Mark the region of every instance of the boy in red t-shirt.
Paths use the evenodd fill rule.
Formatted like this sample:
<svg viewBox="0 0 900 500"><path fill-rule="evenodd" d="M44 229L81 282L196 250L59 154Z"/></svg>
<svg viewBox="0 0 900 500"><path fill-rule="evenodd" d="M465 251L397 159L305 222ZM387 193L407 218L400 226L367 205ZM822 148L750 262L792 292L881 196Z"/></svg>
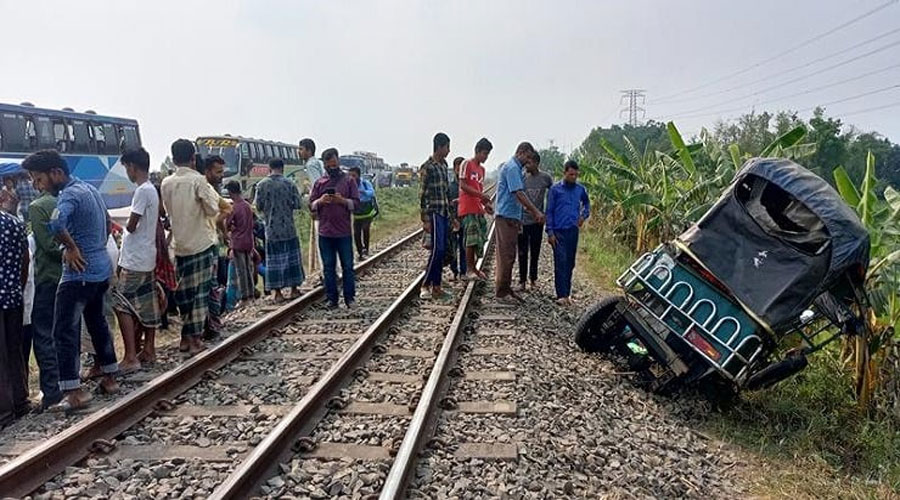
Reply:
<svg viewBox="0 0 900 500"><path fill-rule="evenodd" d="M459 188L458 217L462 220L464 235L464 243L466 250L467 272L463 279L487 280L485 274L475 267L476 256L481 257L487 236L487 222L484 213L493 214L491 199L483 193L484 187L485 169L483 164L487 159L492 149L492 144L487 138L481 138L475 146L475 156L461 165L459 176Z"/></svg>

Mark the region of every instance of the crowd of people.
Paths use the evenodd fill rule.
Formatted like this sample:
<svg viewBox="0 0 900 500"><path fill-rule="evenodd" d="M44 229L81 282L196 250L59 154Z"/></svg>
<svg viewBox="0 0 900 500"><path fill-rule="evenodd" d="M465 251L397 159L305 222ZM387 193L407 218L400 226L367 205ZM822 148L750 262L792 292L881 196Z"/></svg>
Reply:
<svg viewBox="0 0 900 500"><path fill-rule="evenodd" d="M270 174L255 185L245 200L246 187L235 181L223 182L225 161L219 156L199 157L191 140L179 139L170 146L175 170L162 179L150 172L150 155L142 148L126 151L119 159L136 188L124 228L113 222L97 188L71 175L66 159L53 149L36 152L21 162L26 175L4 180L0 195L0 427L36 408L67 412L84 408L94 398L82 383L97 378L98 391L112 395L120 390L116 377L156 363L156 330L168 328L169 313L181 315L180 351L191 357L205 349L205 343L220 336L222 312L269 294L275 302L297 297L306 278L294 212L307 208L313 216L315 251L321 263L328 308L354 308L356 301L354 258L369 256L371 223L379 211L374 188L359 169L341 170L338 150L329 147L316 159L316 144L310 139L300 140L300 155L309 171L321 172L305 200L296 184L285 176L283 160L270 160ZM529 143L522 143L499 171L495 198L485 194L485 163L494 147L488 139L478 140L471 159L456 158L449 170L450 138L441 132L434 137L432 154L420 169L420 207L429 255L420 298L446 300L453 296L442 287L442 272L449 265L453 280L486 280L485 274L475 267L487 238L487 215L494 215L497 243L496 296L499 301L516 303L522 300L512 285L513 263L519 258L519 291L536 290L543 233L553 250L556 294L560 304L570 304L571 284L579 231L590 210L586 190L577 182L578 164L566 162L562 180L554 184L550 175L539 170L540 157ZM29 399L28 374L32 353L37 364L40 396L34 403ZM118 357L110 322L118 323L125 353ZM94 356L91 365L82 370L82 353ZM338 262L342 278L338 290Z"/></svg>
<svg viewBox="0 0 900 500"><path fill-rule="evenodd" d="M225 310L269 294L275 302L297 297L306 278L294 214L305 207L311 210L329 307L339 307L337 261L343 269L343 304L352 309L355 301L353 237L357 235L357 255L368 256L370 225L377 211L373 186L356 169L346 173L339 166L339 152L332 147L315 159L316 144L310 139L300 140L300 152L308 168L322 173L305 202L296 184L285 177L283 160L270 160L270 174L253 187L251 199L245 199L243 185L233 180L222 186L225 161L218 155L200 159L192 142L181 138L170 146L175 170L161 179L150 172L150 155L142 148L125 151L119 160L136 187L126 222L122 228L112 220L97 188L72 176L65 158L51 149L30 154L20 166L27 173L3 178L0 201L0 427L36 409L67 412L89 406L93 396L82 383L97 378L99 392L113 394L120 390L116 377L139 370L156 362L155 338L158 329L168 327L170 313L181 315L180 350L188 357L196 354L221 333L221 316ZM32 353L37 365L41 396L34 402L29 399L29 364ZM124 352L117 356L111 324L118 324ZM92 354L93 362L82 371L82 353Z"/></svg>
<svg viewBox="0 0 900 500"><path fill-rule="evenodd" d="M453 296L442 287L442 272L445 265L449 265L454 280L460 277L464 280L487 280L485 274L476 268L476 259L482 256L488 229L486 215L494 215L496 241L495 296L498 301L513 304L521 303L523 299L513 288L513 270L517 256L519 261L519 292L537 289L540 252L545 231L553 253L555 292L559 305L572 305L571 286L580 229L590 214L590 202L585 188L577 182L579 167L573 159L564 163L562 179L554 184L551 175L540 170L540 156L530 143L524 142L518 146L513 156L499 168L495 200L485 193L485 164L493 148L489 140L483 137L475 145L473 157L467 160L461 157L454 158L452 175L446 160L450 152L450 137L439 132L433 139L433 153L420 168L420 212L426 237L425 245L429 250L425 279L419 295L423 299L449 300Z"/></svg>

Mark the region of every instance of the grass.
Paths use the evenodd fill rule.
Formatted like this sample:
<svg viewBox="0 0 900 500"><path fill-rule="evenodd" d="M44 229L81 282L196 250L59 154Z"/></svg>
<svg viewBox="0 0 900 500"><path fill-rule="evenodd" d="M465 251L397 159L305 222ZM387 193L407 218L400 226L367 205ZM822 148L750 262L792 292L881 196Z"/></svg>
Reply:
<svg viewBox="0 0 900 500"><path fill-rule="evenodd" d="M872 420L860 414L855 401L851 376L841 367L839 345L835 345L810 357L810 366L798 375L767 390L743 394L739 403L726 411L709 414L703 430L738 446L748 460L743 476L749 481L754 494L769 497L788 498L888 498L900 495L900 423L886 420ZM605 289L615 289L614 279L637 257L631 251L597 228L589 228L583 232L580 265L589 278Z"/></svg>

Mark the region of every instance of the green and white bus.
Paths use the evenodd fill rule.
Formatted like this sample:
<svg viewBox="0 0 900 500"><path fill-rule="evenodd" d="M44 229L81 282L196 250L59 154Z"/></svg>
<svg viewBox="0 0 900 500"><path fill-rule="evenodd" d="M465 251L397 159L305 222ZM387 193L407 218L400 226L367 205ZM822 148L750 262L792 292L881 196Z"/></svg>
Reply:
<svg viewBox="0 0 900 500"><path fill-rule="evenodd" d="M320 172L308 172L299 156L299 146L281 142L227 135L198 137L196 142L200 156L219 155L225 160L225 181L238 180L245 192L253 192L253 185L270 174L269 161L275 158L281 158L285 165L285 176L295 181L303 194L308 192L313 182L324 173Z"/></svg>

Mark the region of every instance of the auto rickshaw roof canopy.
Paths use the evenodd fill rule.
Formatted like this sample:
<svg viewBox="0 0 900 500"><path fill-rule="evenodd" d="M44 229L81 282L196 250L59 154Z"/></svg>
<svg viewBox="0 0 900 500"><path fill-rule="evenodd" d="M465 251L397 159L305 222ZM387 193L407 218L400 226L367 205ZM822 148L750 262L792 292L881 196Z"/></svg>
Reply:
<svg viewBox="0 0 900 500"><path fill-rule="evenodd" d="M869 259L869 235L853 209L846 204L834 188L812 172L790 160L774 158L755 158L748 161L737 174L733 182L709 211L678 239L689 252L717 277L754 316L772 330L795 319L816 297L836 284L846 271L851 270L850 276L860 279L865 275Z"/></svg>

